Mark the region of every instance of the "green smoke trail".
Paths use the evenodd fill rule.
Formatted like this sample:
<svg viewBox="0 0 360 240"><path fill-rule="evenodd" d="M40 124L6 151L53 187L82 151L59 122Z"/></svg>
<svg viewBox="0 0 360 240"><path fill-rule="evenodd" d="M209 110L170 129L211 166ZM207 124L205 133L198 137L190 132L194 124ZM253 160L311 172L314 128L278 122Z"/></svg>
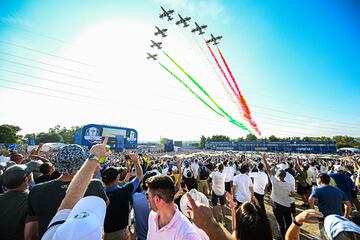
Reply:
<svg viewBox="0 0 360 240"><path fill-rule="evenodd" d="M185 83L176 75L170 70L162 64L159 62L158 62L162 67L174 77L181 83L194 95L209 108L217 114L221 116L222 117L224 117L225 116L217 111L212 107L202 98L198 95Z"/></svg>
<svg viewBox="0 0 360 240"><path fill-rule="evenodd" d="M198 83L174 60L166 53L163 51L162 51L167 57L170 61L174 63L187 77L201 90L212 102L226 117L229 121L230 122L243 129L243 130L250 131L248 128L241 123L232 118L226 111L219 106L216 102L205 90L202 86Z"/></svg>

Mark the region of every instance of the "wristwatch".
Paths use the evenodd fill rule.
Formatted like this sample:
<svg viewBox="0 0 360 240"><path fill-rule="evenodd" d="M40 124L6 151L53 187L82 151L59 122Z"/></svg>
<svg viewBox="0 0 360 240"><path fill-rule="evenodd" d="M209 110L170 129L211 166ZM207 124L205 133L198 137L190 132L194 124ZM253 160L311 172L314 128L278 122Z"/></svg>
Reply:
<svg viewBox="0 0 360 240"><path fill-rule="evenodd" d="M88 158L90 160L94 160L98 161L100 159L94 154L90 154Z"/></svg>
<svg viewBox="0 0 360 240"><path fill-rule="evenodd" d="M293 222L296 226L301 227L302 225L303 224L299 223L294 219Z"/></svg>

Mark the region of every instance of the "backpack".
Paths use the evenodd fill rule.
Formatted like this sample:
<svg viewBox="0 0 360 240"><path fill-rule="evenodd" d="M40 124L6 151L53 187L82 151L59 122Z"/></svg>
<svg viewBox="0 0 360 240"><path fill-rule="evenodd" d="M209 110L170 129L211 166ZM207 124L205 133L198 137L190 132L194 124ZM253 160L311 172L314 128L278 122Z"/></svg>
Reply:
<svg viewBox="0 0 360 240"><path fill-rule="evenodd" d="M201 167L200 168L200 173L199 171L200 180L205 180L209 177L209 173L208 169L205 169L207 168L203 166Z"/></svg>

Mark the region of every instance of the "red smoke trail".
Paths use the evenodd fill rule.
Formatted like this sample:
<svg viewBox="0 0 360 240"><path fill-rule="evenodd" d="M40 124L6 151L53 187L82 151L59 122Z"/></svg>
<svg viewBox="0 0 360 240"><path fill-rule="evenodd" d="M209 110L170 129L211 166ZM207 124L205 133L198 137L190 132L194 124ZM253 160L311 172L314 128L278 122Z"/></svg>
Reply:
<svg viewBox="0 0 360 240"><path fill-rule="evenodd" d="M239 98L242 108L243 109L245 118L247 118L252 126L253 126L256 132L260 135L261 135L261 133L258 128L257 125L253 119L252 119L250 110L245 99L241 93L235 78L230 69L222 53L218 47L217 48L217 49L227 70L234 84L237 91L237 94L236 94ZM208 47L210 46L207 43Z"/></svg>

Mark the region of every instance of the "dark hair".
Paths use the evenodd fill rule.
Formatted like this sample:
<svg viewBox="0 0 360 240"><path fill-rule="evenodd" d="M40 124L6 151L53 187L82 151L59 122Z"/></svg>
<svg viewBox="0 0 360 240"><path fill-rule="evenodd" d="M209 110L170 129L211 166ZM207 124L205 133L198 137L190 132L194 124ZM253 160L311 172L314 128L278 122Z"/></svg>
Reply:
<svg viewBox="0 0 360 240"><path fill-rule="evenodd" d="M44 175L48 175L50 172L52 165L51 163L44 163L39 166L39 171Z"/></svg>
<svg viewBox="0 0 360 240"><path fill-rule="evenodd" d="M257 167L261 172L264 168L263 162L262 164L261 162L257 164Z"/></svg>
<svg viewBox="0 0 360 240"><path fill-rule="evenodd" d="M307 164L303 164L303 168L305 171L309 169L309 165Z"/></svg>
<svg viewBox="0 0 360 240"><path fill-rule="evenodd" d="M248 165L243 163L243 164L240 165L240 171L242 174L246 174L244 173L249 172L249 166Z"/></svg>
<svg viewBox="0 0 360 240"><path fill-rule="evenodd" d="M146 172L143 178L143 182L142 187L143 190L147 190L147 183L146 185L147 179L149 179L151 177L158 175L158 172L155 170L150 171Z"/></svg>
<svg viewBox="0 0 360 240"><path fill-rule="evenodd" d="M150 177L146 182L147 186L149 190L153 195L157 195L167 203L170 203L174 201L175 191L175 186L173 181L170 176L162 175L158 175L156 176Z"/></svg>
<svg viewBox="0 0 360 240"><path fill-rule="evenodd" d="M224 166L227 166L228 162L228 160L226 160L223 162Z"/></svg>
<svg viewBox="0 0 360 240"><path fill-rule="evenodd" d="M118 170L120 176L119 177L119 181L124 181L126 177L127 173L126 168L122 167L121 166Z"/></svg>
<svg viewBox="0 0 360 240"><path fill-rule="evenodd" d="M219 164L218 166L218 170L221 171L225 170L224 169L224 165L223 164Z"/></svg>
<svg viewBox="0 0 360 240"><path fill-rule="evenodd" d="M269 220L266 215L261 208L250 202L246 202L237 209L236 214L236 239L241 240L250 240L259 239L268 240L272 240L272 232Z"/></svg>
<svg viewBox="0 0 360 240"><path fill-rule="evenodd" d="M319 178L322 183L329 184L331 179L330 180L330 176L325 173L321 173L316 177Z"/></svg>

